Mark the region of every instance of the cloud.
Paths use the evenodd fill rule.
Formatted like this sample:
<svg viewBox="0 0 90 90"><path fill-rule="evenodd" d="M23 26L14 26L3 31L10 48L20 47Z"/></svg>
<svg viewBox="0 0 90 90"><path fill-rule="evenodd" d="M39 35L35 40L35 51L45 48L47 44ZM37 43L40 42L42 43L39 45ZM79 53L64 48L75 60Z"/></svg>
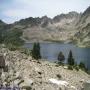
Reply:
<svg viewBox="0 0 90 90"><path fill-rule="evenodd" d="M9 9L11 10L7 10L3 12L4 15L10 17L17 17L22 18L29 17L30 16L30 12L26 11L27 10L23 10L19 9L21 10L13 9Z"/></svg>
<svg viewBox="0 0 90 90"><path fill-rule="evenodd" d="M3 2L0 2L0 18L7 22L8 23L10 23L11 21L11 23L17 20L18 20L29 17L36 17L41 16L39 17L46 15L50 17L53 17L59 14L63 13L67 13L71 11L75 11L79 12L83 11L82 12L90 5L89 0L3 0Z"/></svg>
<svg viewBox="0 0 90 90"><path fill-rule="evenodd" d="M31 12L27 11L29 10L19 9L8 9L10 10L3 11L2 14L4 16L3 21L7 23L14 23L14 22L19 20L22 19L27 18L31 16ZM6 17L6 18L5 19L5 17Z"/></svg>
<svg viewBox="0 0 90 90"><path fill-rule="evenodd" d="M30 4L30 2L34 1L32 0L13 0L14 3L26 4L26 5Z"/></svg>

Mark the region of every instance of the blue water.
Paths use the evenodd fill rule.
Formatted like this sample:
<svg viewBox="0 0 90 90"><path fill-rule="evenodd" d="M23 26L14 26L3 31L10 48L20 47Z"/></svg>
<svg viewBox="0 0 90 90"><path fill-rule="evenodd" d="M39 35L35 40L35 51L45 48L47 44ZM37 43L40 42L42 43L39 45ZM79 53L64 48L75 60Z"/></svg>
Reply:
<svg viewBox="0 0 90 90"><path fill-rule="evenodd" d="M68 55L70 50L72 50L73 56L76 62L79 63L80 61L84 62L89 69L90 69L90 48L84 48L76 47L75 45L71 44L65 44L57 43L53 42L55 43L40 43L41 51L41 55L43 59L46 59L50 61L55 61L53 62L57 61L57 58L60 51L62 51L65 57L65 62L67 62ZM25 47L32 49L33 47L33 43L27 43L26 42Z"/></svg>

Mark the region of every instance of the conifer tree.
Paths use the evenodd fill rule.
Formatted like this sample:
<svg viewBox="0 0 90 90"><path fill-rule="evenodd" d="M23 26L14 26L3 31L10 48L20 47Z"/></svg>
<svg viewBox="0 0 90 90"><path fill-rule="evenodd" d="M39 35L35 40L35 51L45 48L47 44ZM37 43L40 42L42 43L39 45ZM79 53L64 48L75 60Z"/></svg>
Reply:
<svg viewBox="0 0 90 90"><path fill-rule="evenodd" d="M40 59L41 59L40 48L40 44L38 43L34 43L32 53L32 57L37 60Z"/></svg>
<svg viewBox="0 0 90 90"><path fill-rule="evenodd" d="M73 57L71 49L68 56L68 64L72 66L75 64L74 58Z"/></svg>

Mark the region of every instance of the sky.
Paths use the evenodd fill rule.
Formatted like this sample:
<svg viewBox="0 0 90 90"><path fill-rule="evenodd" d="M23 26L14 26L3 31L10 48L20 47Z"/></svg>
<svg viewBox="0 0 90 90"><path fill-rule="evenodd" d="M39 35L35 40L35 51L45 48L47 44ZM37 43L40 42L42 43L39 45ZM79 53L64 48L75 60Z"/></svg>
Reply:
<svg viewBox="0 0 90 90"><path fill-rule="evenodd" d="M60 15L62 13L67 13L72 11L76 11L80 13L80 12L84 12L84 9L85 11L87 7L90 6L90 0L0 0L0 20L2 20L7 23L9 24L19 20L22 19L24 19L30 17L41 17L46 15L51 18L52 18L57 15Z"/></svg>

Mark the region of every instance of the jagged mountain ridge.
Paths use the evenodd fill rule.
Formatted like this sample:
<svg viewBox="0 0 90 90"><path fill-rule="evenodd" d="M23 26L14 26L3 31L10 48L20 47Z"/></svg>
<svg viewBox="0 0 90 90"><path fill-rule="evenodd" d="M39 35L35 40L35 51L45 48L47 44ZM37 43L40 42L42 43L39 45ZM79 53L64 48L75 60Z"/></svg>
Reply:
<svg viewBox="0 0 90 90"><path fill-rule="evenodd" d="M77 43L85 46L90 46L90 7L88 7L82 14L80 18L78 23L78 27L76 28L78 28L78 32L76 33L74 38L76 39Z"/></svg>
<svg viewBox="0 0 90 90"><path fill-rule="evenodd" d="M23 19L18 22L15 22L14 24L14 28L19 28L23 30L23 37L26 39L28 39L28 41L39 40L43 41L44 40L60 41L70 40L69 39L70 37L74 35L76 28L75 30L75 25L78 21L80 16L81 15L75 12L69 12L71 13L58 15L56 16L52 19L46 16L44 16L40 18L39 17L35 18L31 17L26 19Z"/></svg>
<svg viewBox="0 0 90 90"><path fill-rule="evenodd" d="M85 44L85 45L90 42L90 28L89 30L90 22L90 7L88 7L83 13L79 13L72 11L74 12L70 12L66 14L62 14L58 15L53 18L50 18L46 16L33 18L34 17L31 17L24 19L21 20L12 24L6 25L3 27L3 29L14 30L12 29L17 28L23 30L23 36L22 36L25 41L27 42L34 41L38 41L36 40L41 41L69 41L74 42L74 41L79 44Z"/></svg>

